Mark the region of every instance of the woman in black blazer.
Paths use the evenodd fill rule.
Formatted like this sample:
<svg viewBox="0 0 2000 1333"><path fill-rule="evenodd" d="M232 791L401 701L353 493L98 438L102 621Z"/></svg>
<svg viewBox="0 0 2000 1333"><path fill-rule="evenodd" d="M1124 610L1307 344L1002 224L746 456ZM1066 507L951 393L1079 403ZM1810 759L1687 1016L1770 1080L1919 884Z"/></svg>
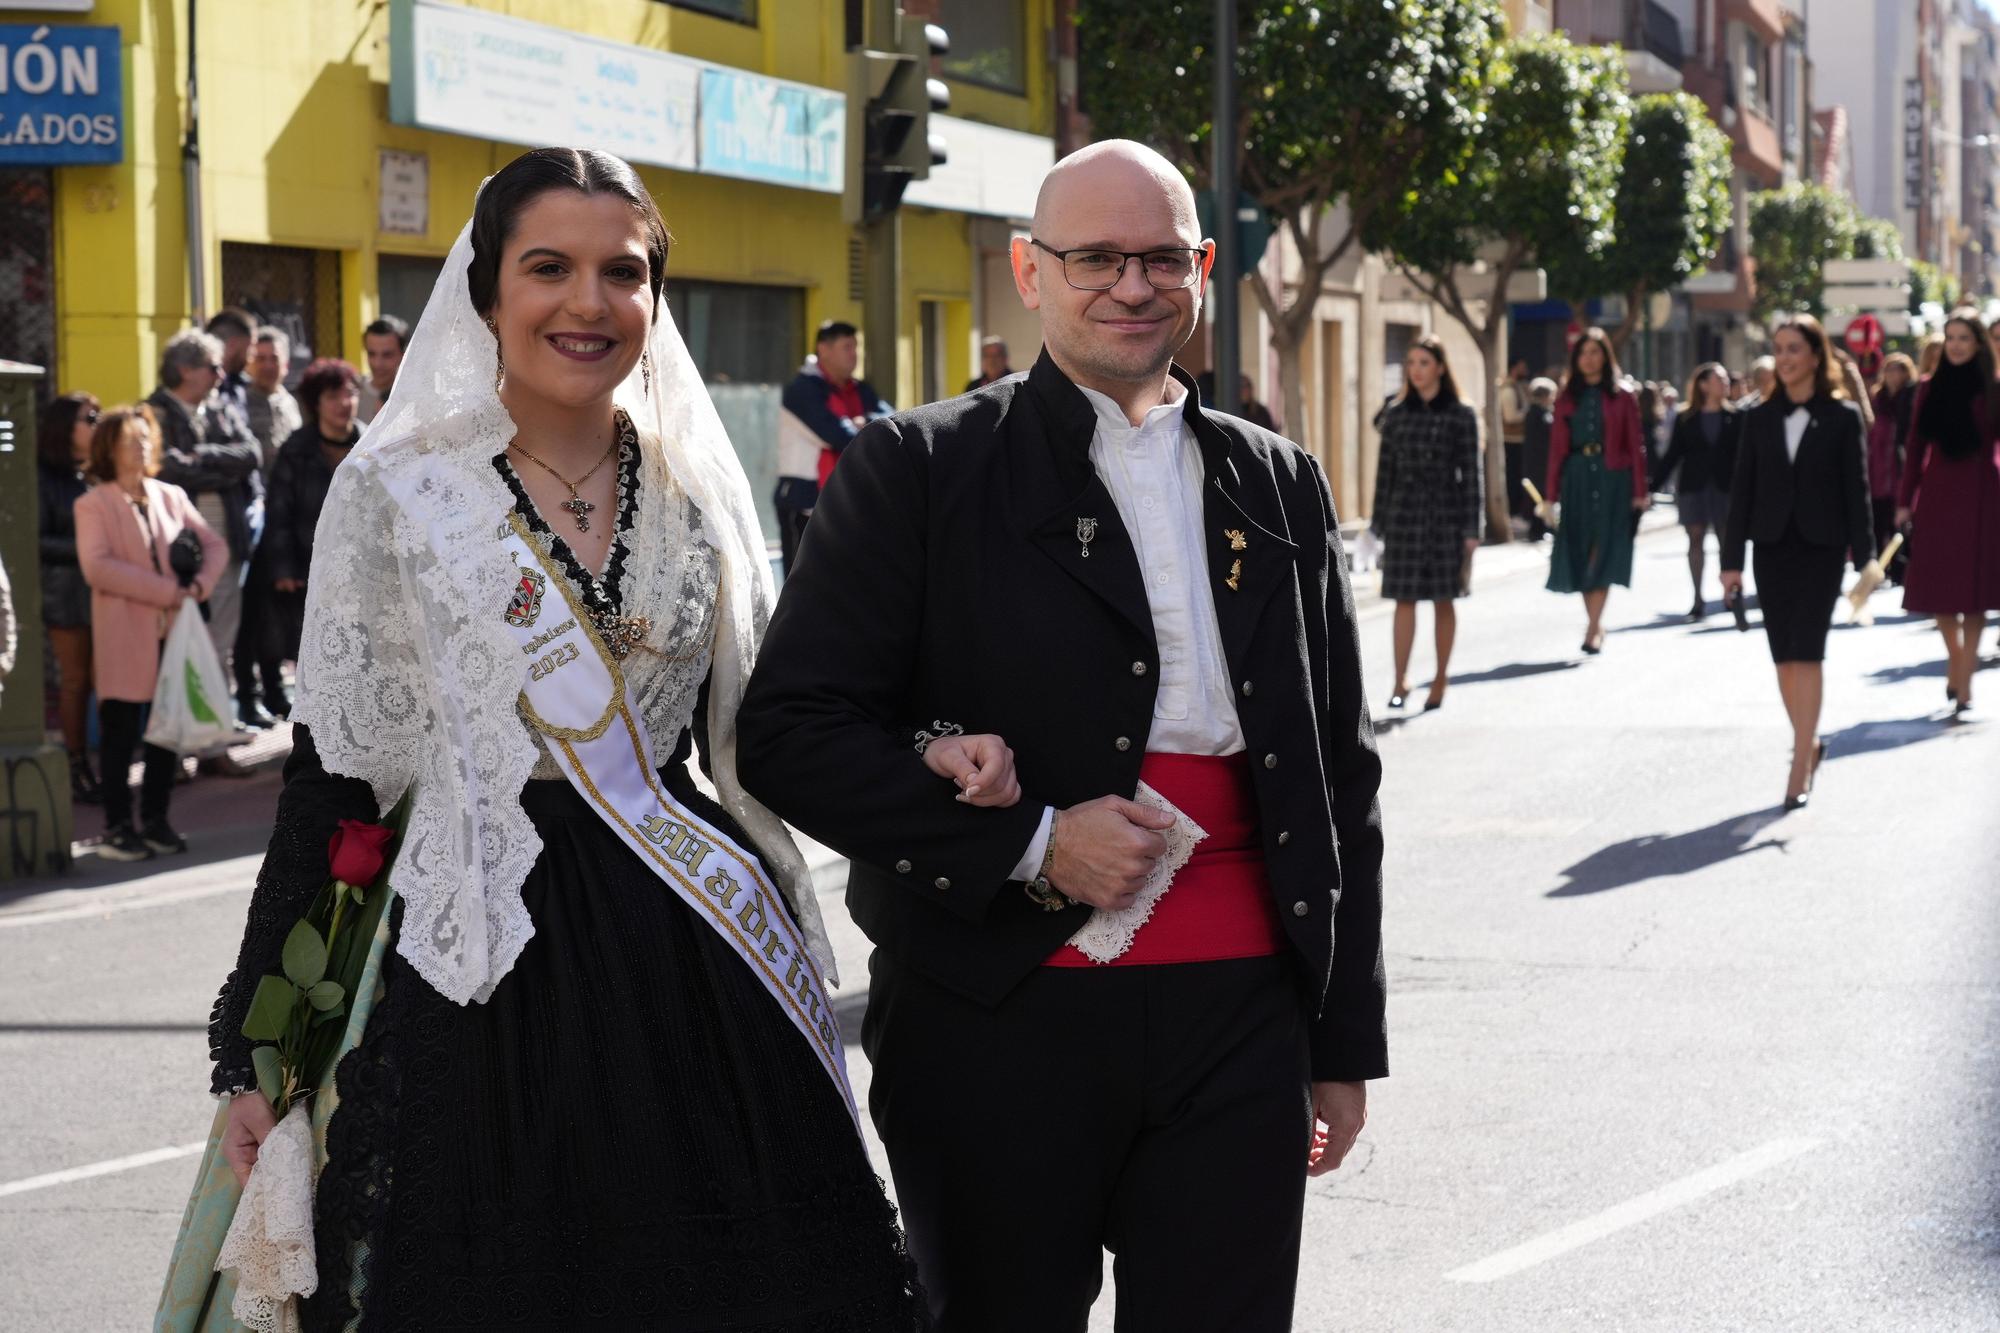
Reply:
<svg viewBox="0 0 2000 1333"><path fill-rule="evenodd" d="M1712 528L1720 541L1727 524L1729 492L1742 423L1741 416L1728 401L1729 374L1720 363L1710 362L1697 368L1689 383L1685 407L1677 418L1668 449L1655 466L1651 486L1655 492L1679 468L1675 491L1680 521L1688 535L1688 562L1693 585L1693 604L1687 620L1696 624L1706 616L1703 590L1706 537Z"/></svg>
<svg viewBox="0 0 2000 1333"><path fill-rule="evenodd" d="M1848 558L1861 570L1875 553L1862 418L1857 407L1838 395L1827 335L1817 320L1800 314L1786 319L1773 334L1779 384L1775 392L1749 414L1736 461L1723 554L1722 584L1731 600L1741 594L1746 541L1756 543L1754 566L1762 611L1781 691L1794 731L1794 750L1785 808L1803 808L1826 747L1816 736L1822 698L1825 644Z"/></svg>

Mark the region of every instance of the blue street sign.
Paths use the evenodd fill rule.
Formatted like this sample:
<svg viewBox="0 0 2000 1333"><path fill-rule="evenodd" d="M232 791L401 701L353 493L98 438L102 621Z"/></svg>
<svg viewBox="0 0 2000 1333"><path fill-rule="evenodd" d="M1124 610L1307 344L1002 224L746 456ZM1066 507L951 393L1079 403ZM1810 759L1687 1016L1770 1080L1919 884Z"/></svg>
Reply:
<svg viewBox="0 0 2000 1333"><path fill-rule="evenodd" d="M0 25L0 166L103 164L119 163L123 155L122 63L120 30L114 26Z"/></svg>

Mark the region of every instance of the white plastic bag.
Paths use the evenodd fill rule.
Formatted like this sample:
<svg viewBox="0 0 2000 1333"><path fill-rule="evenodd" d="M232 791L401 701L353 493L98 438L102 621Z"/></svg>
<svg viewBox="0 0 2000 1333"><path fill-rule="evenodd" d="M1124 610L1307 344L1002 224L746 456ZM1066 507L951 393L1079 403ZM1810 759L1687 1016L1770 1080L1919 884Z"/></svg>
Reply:
<svg viewBox="0 0 2000 1333"><path fill-rule="evenodd" d="M229 697L227 681L195 600L183 600L162 648L159 673L144 742L183 754L195 754L225 746L236 739L236 731L228 720Z"/></svg>

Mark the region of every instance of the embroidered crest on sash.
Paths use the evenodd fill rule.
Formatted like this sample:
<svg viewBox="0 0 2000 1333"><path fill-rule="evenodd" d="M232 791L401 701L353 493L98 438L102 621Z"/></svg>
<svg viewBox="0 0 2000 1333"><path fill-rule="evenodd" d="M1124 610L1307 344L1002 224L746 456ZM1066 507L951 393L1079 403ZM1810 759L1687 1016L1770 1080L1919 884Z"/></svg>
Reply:
<svg viewBox="0 0 2000 1333"><path fill-rule="evenodd" d="M504 613L505 622L520 629L532 626L540 615L546 589L546 577L538 571L522 568L516 590Z"/></svg>

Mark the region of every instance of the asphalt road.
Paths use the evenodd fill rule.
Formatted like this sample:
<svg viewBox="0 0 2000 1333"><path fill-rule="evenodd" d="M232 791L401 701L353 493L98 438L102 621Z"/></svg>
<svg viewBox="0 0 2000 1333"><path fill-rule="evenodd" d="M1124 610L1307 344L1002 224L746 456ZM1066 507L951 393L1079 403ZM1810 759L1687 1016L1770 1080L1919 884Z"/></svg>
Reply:
<svg viewBox="0 0 2000 1333"><path fill-rule="evenodd" d="M1809 811L1779 816L1789 743L1762 635L1739 636L1724 616L1697 630L1676 621L1688 598L1677 532L1642 539L1636 591L1614 595L1604 656L1582 660L1577 600L1542 593L1533 551L1482 552L1445 709L1384 725L1392 1078L1372 1088L1371 1121L1348 1167L1310 1186L1297 1329L1992 1329L2000 1321L2000 722L1945 724L1938 637L1879 597L1880 624L1833 635L1824 726L1833 748ZM212 804L192 862L155 874L0 894L0 1330L125 1330L146 1326L195 1164L191 1155L129 1165L133 1156L197 1142L207 1130L205 1018L233 956L276 779L268 776L179 798ZM1371 699L1389 694L1387 607L1364 610ZM844 1018L857 1021L864 943L847 928ZM104 1174L45 1183L50 1174L105 1164ZM821 892L837 897L843 867L827 862ZM1982 694L2000 711L2000 674L1987 674ZM1110 1329L1108 1294L1092 1327Z"/></svg>

